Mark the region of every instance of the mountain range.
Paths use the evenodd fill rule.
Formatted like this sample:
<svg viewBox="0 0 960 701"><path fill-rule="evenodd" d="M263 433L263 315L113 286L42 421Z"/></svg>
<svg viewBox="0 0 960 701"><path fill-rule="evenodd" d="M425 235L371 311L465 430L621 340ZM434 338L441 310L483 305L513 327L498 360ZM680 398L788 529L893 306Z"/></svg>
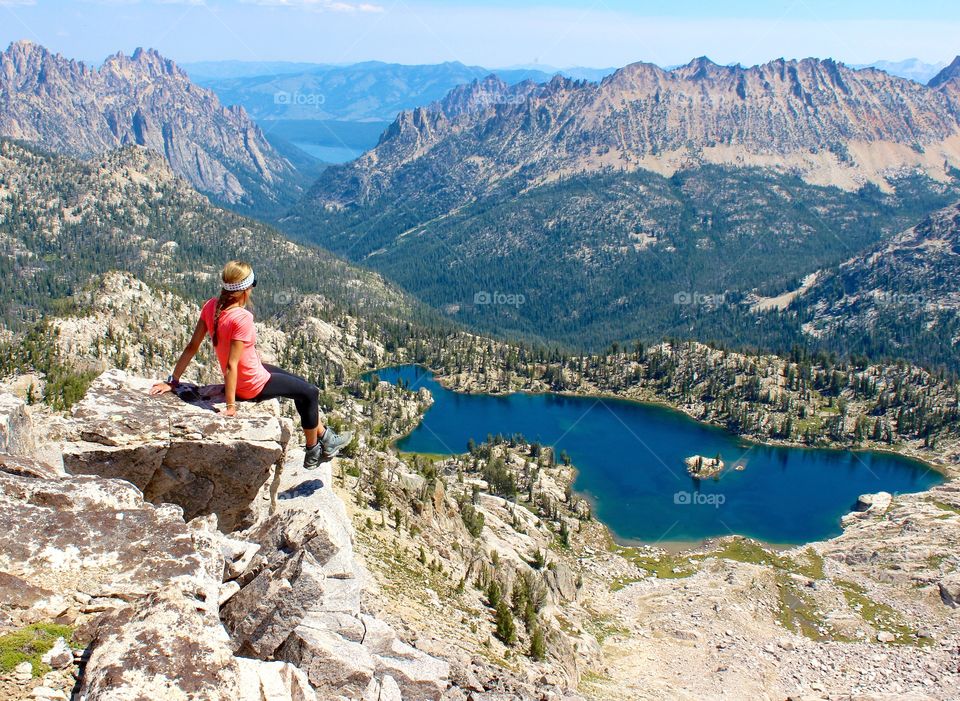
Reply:
<svg viewBox="0 0 960 701"><path fill-rule="evenodd" d="M649 64L628 65L597 83L555 75L545 82L525 79L512 83L491 75L455 87L437 100L398 115L371 150L355 161L323 170L280 139L275 149L242 108L224 108L214 93L193 84L182 70L153 51L116 54L96 70L21 41L0 55L0 132L32 145L3 141L3 273L34 283L8 291L3 323L15 328L77 289L88 277L121 263L151 283L174 284L193 295L231 252L268 261L264 270L282 290L320 291L353 304L389 297L435 324L460 323L491 334L594 349L636 338L650 341L673 335L774 351L805 342L843 353L854 352L959 367L954 303L933 307L929 299L952 299L940 271L951 269L952 245L910 244L919 231L945 231L950 206L960 200L960 58L942 69L926 86L870 68L856 70L830 60L776 61L750 68L719 66L702 57L669 71ZM216 207L271 214L294 244L269 226ZM315 244L384 275L402 290L315 248ZM320 176L306 195L294 202L308 171ZM187 251L203 274L179 265L179 251ZM150 277L162 266L176 277Z"/></svg>
<svg viewBox="0 0 960 701"><path fill-rule="evenodd" d="M753 315L741 303L751 294L776 294L796 287L803 276L838 264L921 220L923 216L960 198L956 170L960 162L960 82L948 66L929 87L873 69L855 70L829 60L777 61L749 68L719 66L702 57L669 72L649 64L631 64L596 84L557 76L544 85L527 81L512 86L493 76L453 89L443 100L400 114L374 149L352 163L329 168L281 225L290 232L378 270L454 318L487 330L592 346L633 337L652 338L673 334L780 349L803 339L797 320L785 313ZM489 304L497 292L514 304Z"/></svg>
<svg viewBox="0 0 960 701"><path fill-rule="evenodd" d="M400 111L417 107L438 100L455 87L492 74L510 85L527 80L545 84L556 74L575 80L598 82L615 72L616 68L593 68L583 67L561 68L536 64L496 68L466 65L456 61L437 64L407 65L371 61L342 65L302 62L206 61L181 64L195 82L214 91L224 103L242 105L255 120L299 119L310 120L392 121ZM880 61L870 64L857 64L853 68L876 68L891 75L925 83L945 67L945 63L930 64L914 58L901 61ZM274 100L276 95L317 95L317 101L301 100L301 105Z"/></svg>
<svg viewBox="0 0 960 701"><path fill-rule="evenodd" d="M278 154L242 107L224 107L215 94L192 83L185 72L153 50L138 49L130 56L119 53L109 57L97 69L54 53L32 42L18 41L0 55L0 135L39 145L50 151L88 158L130 144L147 147L163 155L174 171L188 179L198 190L234 207L261 210L288 207L300 192L303 180L288 160Z"/></svg>
<svg viewBox="0 0 960 701"><path fill-rule="evenodd" d="M399 112L440 99L453 88L494 73L509 85L523 81L546 82L555 74L581 79L599 80L614 69L547 69L532 67L492 69L455 62L421 65L406 65L371 61L342 66L323 64L225 64L187 64L186 68L197 83L211 89L226 103L242 105L255 120L335 120L391 122Z"/></svg>
<svg viewBox="0 0 960 701"><path fill-rule="evenodd" d="M947 166L960 162L958 111L960 107L960 84L946 68L933 89L871 69L853 70L829 60L777 61L747 69L721 66L701 58L668 72L651 64L631 64L597 84L556 77L544 85L528 81L512 86L493 76L454 89L442 101L400 114L377 148L348 168L331 171L331 178L346 172L357 173L357 200L373 196L404 165L424 159L442 165L452 152L476 157L465 179L457 182L473 195L518 173L526 185L537 185L571 173L645 169L667 175L701 163L770 167L799 173L808 182L853 189L869 181L884 187L885 173L916 167L942 180ZM376 177L362 177L375 161Z"/></svg>

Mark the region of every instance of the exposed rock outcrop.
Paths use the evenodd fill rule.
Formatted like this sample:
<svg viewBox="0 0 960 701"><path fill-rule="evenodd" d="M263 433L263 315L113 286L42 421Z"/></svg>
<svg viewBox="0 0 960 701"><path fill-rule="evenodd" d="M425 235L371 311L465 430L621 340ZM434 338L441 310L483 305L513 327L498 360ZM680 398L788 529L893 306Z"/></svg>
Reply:
<svg viewBox="0 0 960 701"><path fill-rule="evenodd" d="M280 500L276 512L241 534L244 539L258 543L260 549L250 568L240 579L244 586L223 606L222 617L237 654L286 660L301 668L319 694L364 698L378 688L381 695L396 686L406 699L440 699L449 685L450 665L403 642L391 627L362 611L362 595L367 575L354 556L350 522L341 500L331 491L332 477L329 464L324 466L313 480L298 484L288 473L280 473L286 499Z"/></svg>
<svg viewBox="0 0 960 701"><path fill-rule="evenodd" d="M132 378L119 371L108 371L95 381L85 397L73 408L72 440L64 446L64 466L72 474L90 474L128 480L143 492L146 501L178 503L187 519L211 513L217 514L221 529L228 532L253 522L252 504L274 468L281 465L292 428L290 421L276 415L276 404L244 405L240 416L231 418L214 413L215 392L190 404L171 394L149 398L150 380Z"/></svg>
<svg viewBox="0 0 960 701"><path fill-rule="evenodd" d="M11 467L11 459L0 461L0 566L9 584L15 577L35 601L16 616L24 623L50 612L72 618L94 608L106 609L146 596L158 588L158 582L175 582L198 592L209 588L201 557L178 508L169 504L157 508L145 502L138 490L126 481L87 476L45 479L42 464L34 463L37 471L26 475L23 458Z"/></svg>
<svg viewBox="0 0 960 701"><path fill-rule="evenodd" d="M30 454L36 447L33 438L33 430L32 421L26 410L26 406L23 401L9 394L2 394L0 398L0 453L19 455Z"/></svg>
<svg viewBox="0 0 960 701"><path fill-rule="evenodd" d="M960 572L956 572L944 577L938 584L939 593L944 604L953 608L960 608Z"/></svg>
<svg viewBox="0 0 960 701"><path fill-rule="evenodd" d="M0 629L17 628L43 620L79 626L74 642L89 645L80 698L95 699L186 698L197 699L237 699L237 669L217 614L217 598L223 570L209 567L198 531L184 523L181 510L174 505L152 506L130 482L93 476L59 477L43 464L27 458L1 458L0 463Z"/></svg>
<svg viewBox="0 0 960 701"><path fill-rule="evenodd" d="M234 701L240 698L239 669L227 643L227 637L217 618L215 602L203 601L171 584L101 619L91 645L79 694L88 701L155 699L163 698L220 701Z"/></svg>
<svg viewBox="0 0 960 701"><path fill-rule="evenodd" d="M97 379L66 424L73 440L64 445L69 475L27 456L0 455L0 632L49 619L77 626L74 643L85 646L77 694L87 701L165 699L208 701L314 701L318 699L442 699L450 687L450 664L402 641L395 630L363 610L361 600L366 574L354 555L350 522L342 503L331 490L330 464L307 480L286 475L284 496L271 511L261 497L272 467L279 482L285 457L291 474L303 453L286 456L289 423L263 408L227 420L216 415L201 401L191 405L173 396L145 397L149 381L112 370ZM53 649L53 654L73 662L73 651ZM138 481L154 501L152 505L137 486Z"/></svg>

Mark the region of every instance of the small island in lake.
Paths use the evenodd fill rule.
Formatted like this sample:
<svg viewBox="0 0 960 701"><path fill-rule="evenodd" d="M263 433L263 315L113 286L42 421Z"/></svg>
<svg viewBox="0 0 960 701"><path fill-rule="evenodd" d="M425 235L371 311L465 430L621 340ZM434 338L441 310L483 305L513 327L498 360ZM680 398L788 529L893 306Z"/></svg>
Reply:
<svg viewBox="0 0 960 701"><path fill-rule="evenodd" d="M717 476L723 470L725 465L719 455L713 458L698 455L694 455L684 459L688 472L691 476L699 479Z"/></svg>

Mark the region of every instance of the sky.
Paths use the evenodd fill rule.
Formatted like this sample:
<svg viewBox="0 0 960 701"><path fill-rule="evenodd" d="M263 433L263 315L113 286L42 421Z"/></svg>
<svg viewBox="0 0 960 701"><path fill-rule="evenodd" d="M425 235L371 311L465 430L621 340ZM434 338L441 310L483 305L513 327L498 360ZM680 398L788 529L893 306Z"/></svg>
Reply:
<svg viewBox="0 0 960 701"><path fill-rule="evenodd" d="M277 60L344 63L373 60L412 64L454 61L494 68L523 65L615 67L646 60L665 66L684 63L703 54L720 63L757 64L776 58L828 57L854 64L917 58L929 63L948 62L960 53L960 2L953 0L870 1L862 0L713 0L633 0L472 0L465 2L430 0L11 0L0 0L0 45L28 38L68 57L96 63L119 50L129 54L138 46L154 48L178 62L232 59L248 61Z"/></svg>

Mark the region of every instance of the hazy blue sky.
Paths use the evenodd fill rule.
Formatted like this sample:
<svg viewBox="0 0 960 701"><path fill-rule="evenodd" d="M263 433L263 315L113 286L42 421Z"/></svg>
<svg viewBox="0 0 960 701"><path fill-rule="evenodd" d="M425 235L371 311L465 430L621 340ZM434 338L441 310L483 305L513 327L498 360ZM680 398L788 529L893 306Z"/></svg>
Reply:
<svg viewBox="0 0 960 701"><path fill-rule="evenodd" d="M538 63L554 66L618 66L643 59L664 65L682 63L703 54L720 63L756 63L779 57L832 57L853 64L918 57L929 62L948 61L960 52L960 3L955 0L913 0L905 3L880 0L769 0L765 2L685 0L662 2L614 0L475 0L468 2L429 0L139 0L0 0L0 44L26 37L73 58L98 61L119 50L129 53L137 46L153 47L177 61L220 59L314 61L336 63L369 60L421 63L455 60L492 67Z"/></svg>

